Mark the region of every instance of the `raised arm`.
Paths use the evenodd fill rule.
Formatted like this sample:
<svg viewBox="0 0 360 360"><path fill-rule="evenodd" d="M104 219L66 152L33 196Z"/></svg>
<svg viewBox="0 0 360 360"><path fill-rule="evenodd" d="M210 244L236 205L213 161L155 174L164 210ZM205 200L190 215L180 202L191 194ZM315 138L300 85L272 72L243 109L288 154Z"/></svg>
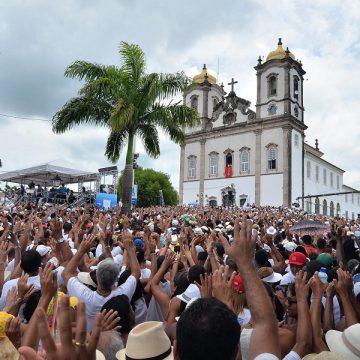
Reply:
<svg viewBox="0 0 360 360"><path fill-rule="evenodd" d="M253 359L258 355L265 353L271 353L280 358L280 350L277 323L272 305L269 297L267 294L262 282L255 271L252 260L255 251L256 239L252 235L252 222L247 220L246 216L244 216L240 226L240 219L236 219L234 229L234 240L231 246L226 241L222 241L227 254L236 262L244 283L245 292L247 296L247 300L252 316L253 330L250 342L250 358Z"/></svg>

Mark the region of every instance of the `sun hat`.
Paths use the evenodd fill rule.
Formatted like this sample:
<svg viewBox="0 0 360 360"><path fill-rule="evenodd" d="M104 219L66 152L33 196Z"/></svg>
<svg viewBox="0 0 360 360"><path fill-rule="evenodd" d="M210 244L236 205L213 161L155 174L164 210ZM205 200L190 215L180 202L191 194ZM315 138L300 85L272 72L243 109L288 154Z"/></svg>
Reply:
<svg viewBox="0 0 360 360"><path fill-rule="evenodd" d="M333 260L331 256L327 254L323 253L316 258L317 261L326 267L329 268L333 266Z"/></svg>
<svg viewBox="0 0 360 360"><path fill-rule="evenodd" d="M20 356L17 350L7 336L5 336L0 338L0 359L4 360L8 359L9 360L17 360L21 357Z"/></svg>
<svg viewBox="0 0 360 360"><path fill-rule="evenodd" d="M287 242L284 246L285 250L289 252L294 252L297 246L298 245L294 242L289 242L291 241Z"/></svg>
<svg viewBox="0 0 360 360"><path fill-rule="evenodd" d="M240 275L235 275L235 276L232 283L232 287L236 290L241 293L244 293L245 291L243 283L243 281Z"/></svg>
<svg viewBox="0 0 360 360"><path fill-rule="evenodd" d="M258 274L260 278L263 282L270 283L276 283L282 280L282 275L279 273L274 272L274 271L272 268L268 267L263 267L258 269Z"/></svg>
<svg viewBox="0 0 360 360"><path fill-rule="evenodd" d="M347 359L343 356L337 353L326 351L322 351L321 353L317 354L318 353L313 353L309 354L302 358L302 360L345 360Z"/></svg>
<svg viewBox="0 0 360 360"><path fill-rule="evenodd" d="M194 284L190 284L187 288L182 294L176 296L178 298L184 302L187 303L192 299L195 298L200 298L201 296L199 288Z"/></svg>
<svg viewBox="0 0 360 360"><path fill-rule="evenodd" d="M199 227L195 227L193 231L194 233L194 235L203 235L203 232L201 228Z"/></svg>
<svg viewBox="0 0 360 360"><path fill-rule="evenodd" d="M43 245L38 245L36 248L36 250L42 257L46 255L51 252L51 247L50 247Z"/></svg>
<svg viewBox="0 0 360 360"><path fill-rule="evenodd" d="M77 279L82 283L86 285L89 285L95 288L97 288L97 285L92 279L89 272L79 272L77 275Z"/></svg>
<svg viewBox="0 0 360 360"><path fill-rule="evenodd" d="M6 323L8 319L10 319L14 318L14 316L3 311L0 311L0 337L2 337L6 336L5 329Z"/></svg>
<svg viewBox="0 0 360 360"><path fill-rule="evenodd" d="M155 321L147 321L136 326L129 332L126 348L117 352L116 357L119 360L124 360L129 359L133 360L150 359L172 360L173 358L171 343L163 328L163 323Z"/></svg>
<svg viewBox="0 0 360 360"><path fill-rule="evenodd" d="M305 265L306 261L307 261L306 257L303 253L299 252L293 252L289 257L289 264L293 265L297 265L300 266Z"/></svg>
<svg viewBox="0 0 360 360"><path fill-rule="evenodd" d="M276 229L272 226L270 226L266 231L268 235L274 235L276 233Z"/></svg>
<svg viewBox="0 0 360 360"><path fill-rule="evenodd" d="M346 359L351 360L356 360L360 359L360 324L358 323L347 328L342 332L334 330L329 330L326 334L325 338L328 346L331 352L335 352L343 355Z"/></svg>

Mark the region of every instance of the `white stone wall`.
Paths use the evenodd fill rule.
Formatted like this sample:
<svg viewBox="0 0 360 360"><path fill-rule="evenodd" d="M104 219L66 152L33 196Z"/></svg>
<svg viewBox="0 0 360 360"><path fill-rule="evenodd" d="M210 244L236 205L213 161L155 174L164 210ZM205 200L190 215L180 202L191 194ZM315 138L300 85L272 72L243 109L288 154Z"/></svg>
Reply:
<svg viewBox="0 0 360 360"><path fill-rule="evenodd" d="M291 200L291 204L296 202L296 198L302 196L302 154L303 144L302 137L301 133L295 130L292 130L292 144L291 149L292 147L291 174L291 193L292 197ZM295 144L295 139L296 135L298 140L298 145ZM301 205L301 200L300 203Z"/></svg>
<svg viewBox="0 0 360 360"><path fill-rule="evenodd" d="M191 97L195 95L196 96L198 96L198 111L200 116L202 116L203 108L203 91L202 91L198 89L194 89L194 90L188 93L185 98L185 104L190 107L191 105ZM190 128L185 128L185 134L187 134L195 132L201 130L201 123L199 126L189 129Z"/></svg>
<svg viewBox="0 0 360 360"><path fill-rule="evenodd" d="M283 203L283 174L271 174L267 175L261 175L261 198L260 202L261 206L281 206Z"/></svg>
<svg viewBox="0 0 360 360"><path fill-rule="evenodd" d="M199 181L189 181L183 183L183 191L184 189L183 198L183 204L187 204L185 205L191 204L195 204L197 199L200 199L196 196L199 194Z"/></svg>
<svg viewBox="0 0 360 360"><path fill-rule="evenodd" d="M184 179L185 181L190 180L199 180L200 172L200 143L198 142L193 142L185 145L185 158L184 175ZM188 179L188 157L191 156L196 156L196 174L195 179L193 178Z"/></svg>

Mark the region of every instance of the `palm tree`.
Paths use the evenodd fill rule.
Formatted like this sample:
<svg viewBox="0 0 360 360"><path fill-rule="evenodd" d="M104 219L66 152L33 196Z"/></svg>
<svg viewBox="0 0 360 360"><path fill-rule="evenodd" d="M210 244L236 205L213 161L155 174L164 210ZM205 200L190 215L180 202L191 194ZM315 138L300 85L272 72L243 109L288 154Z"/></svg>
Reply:
<svg viewBox="0 0 360 360"><path fill-rule="evenodd" d="M121 60L120 67L96 64L83 61L76 61L65 70L65 77L76 78L85 82L79 91L79 96L72 98L54 115L52 124L54 133L63 133L76 125L83 124L90 124L110 128L105 151L106 157L115 164L118 160L122 149L127 144L127 149L123 180L122 192L123 212L128 213L131 208L131 191L133 179L133 148L135 136L140 138L148 155L153 158L159 157L160 153L158 128L162 129L173 142L181 144L184 140L183 128L196 126L200 120L196 111L179 102L174 102L171 98L181 93L189 84L189 79L181 72L172 74L152 73L146 74L146 67L145 54L138 45L121 42L119 49Z"/></svg>

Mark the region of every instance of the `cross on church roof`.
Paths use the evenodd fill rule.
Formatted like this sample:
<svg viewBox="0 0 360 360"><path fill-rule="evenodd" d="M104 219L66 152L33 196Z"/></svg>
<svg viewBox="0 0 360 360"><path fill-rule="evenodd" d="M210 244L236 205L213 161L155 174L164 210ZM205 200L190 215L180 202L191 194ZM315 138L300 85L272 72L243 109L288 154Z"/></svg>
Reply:
<svg viewBox="0 0 360 360"><path fill-rule="evenodd" d="M231 91L234 92L234 84L238 83L238 81L234 81L234 78L232 78L231 82L227 84L230 85L231 85Z"/></svg>

